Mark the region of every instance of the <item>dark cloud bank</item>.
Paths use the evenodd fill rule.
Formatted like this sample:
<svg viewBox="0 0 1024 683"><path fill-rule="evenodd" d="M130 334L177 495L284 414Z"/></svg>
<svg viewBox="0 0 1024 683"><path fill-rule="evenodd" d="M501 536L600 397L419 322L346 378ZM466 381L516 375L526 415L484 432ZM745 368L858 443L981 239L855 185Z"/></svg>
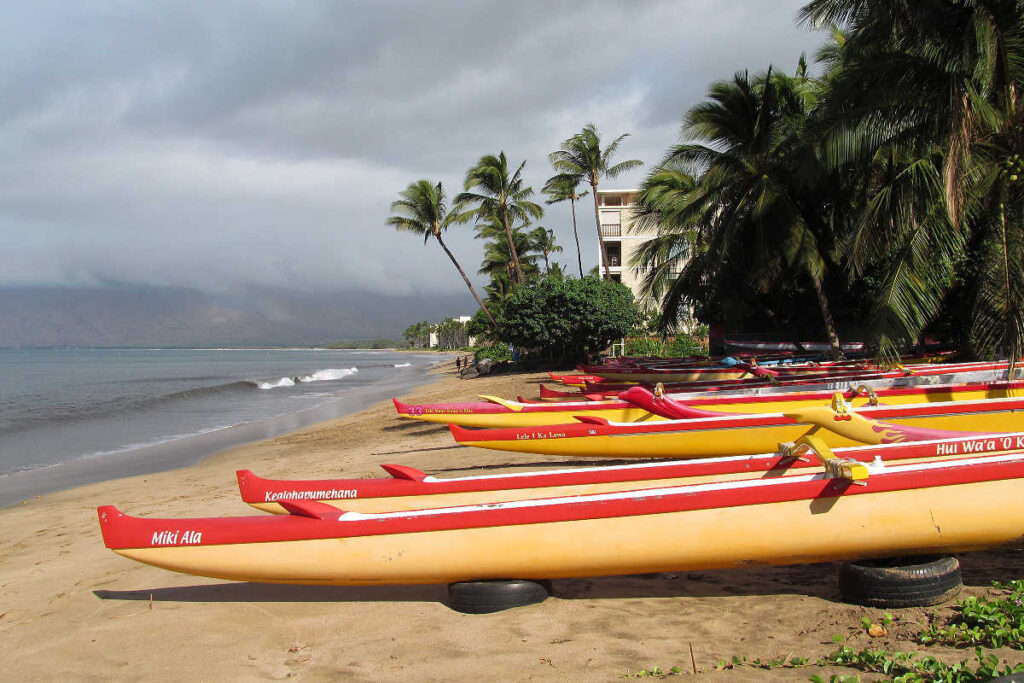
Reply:
<svg viewBox="0 0 1024 683"><path fill-rule="evenodd" d="M630 131L621 153L651 164L676 140L683 111L702 97L709 83L741 69L793 68L802 50L812 54L823 38L793 26L801 2L760 0L576 3L522 2L21 2L0 6L7 35L0 49L0 238L3 249L0 287L97 287L109 282L199 290L219 304L242 306L269 319L283 309L308 311L300 320L278 321L310 327L313 319L334 320L321 331L339 336L394 332L394 319L354 326L316 307L331 308L341 297L380 298L373 310L397 310L400 297L441 304L417 310L456 315L474 308L460 280L440 250L384 226L390 201L411 180L428 176L457 191L467 167L483 154L505 150L512 160L527 160L527 180L538 190L550 172L545 155L590 120L609 136ZM464 225L448 241L469 272L475 270L483 250ZM566 207L554 206L544 220L568 251L573 239ZM583 211L584 262L596 263L596 239ZM614 184L636 186L643 171Z"/></svg>

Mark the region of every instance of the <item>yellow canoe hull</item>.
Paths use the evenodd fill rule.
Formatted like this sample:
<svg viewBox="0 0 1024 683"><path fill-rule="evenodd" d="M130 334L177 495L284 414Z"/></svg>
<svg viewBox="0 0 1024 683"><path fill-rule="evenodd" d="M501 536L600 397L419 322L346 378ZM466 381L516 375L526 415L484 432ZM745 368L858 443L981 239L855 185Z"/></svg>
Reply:
<svg viewBox="0 0 1024 683"><path fill-rule="evenodd" d="M830 448L860 445L869 442L851 438L805 423L762 426L737 426L701 429L681 428L675 431L628 432L602 435L600 426L584 430L575 425L555 426L525 433L515 438L474 440L471 432L463 432L459 444L504 451L582 457L689 458L740 455L775 451L780 443L791 442L814 430ZM974 432L1007 432L1024 431L1024 410L990 411L980 416L972 413L949 414L885 419L889 422L916 428ZM582 436L564 436L583 431L593 432Z"/></svg>
<svg viewBox="0 0 1024 683"><path fill-rule="evenodd" d="M577 407L570 407L554 411L537 411L525 410L500 413L447 413L399 414L400 418L443 424L452 424L473 428L494 428L527 427L576 423L575 415L584 415L622 423L662 422L668 419L638 407L595 408L592 403L582 403ZM1024 397L1024 390L1003 388L975 389L896 394L879 398L883 405L905 405L928 402L969 401L998 398ZM823 404L826 400L818 396L814 398L796 398L774 401L754 400L726 403L700 402L694 406L704 410L728 413L785 413ZM867 396L859 396L847 401L855 409L868 407L870 402Z"/></svg>
<svg viewBox="0 0 1024 683"><path fill-rule="evenodd" d="M1024 507L1021 503L1022 479L1010 479L919 489L633 516L368 536L257 543L116 549L125 557L174 571L226 579L278 583L354 585L440 583L493 578L541 579L806 563L902 554L942 553L983 549L1016 542L1024 535Z"/></svg>

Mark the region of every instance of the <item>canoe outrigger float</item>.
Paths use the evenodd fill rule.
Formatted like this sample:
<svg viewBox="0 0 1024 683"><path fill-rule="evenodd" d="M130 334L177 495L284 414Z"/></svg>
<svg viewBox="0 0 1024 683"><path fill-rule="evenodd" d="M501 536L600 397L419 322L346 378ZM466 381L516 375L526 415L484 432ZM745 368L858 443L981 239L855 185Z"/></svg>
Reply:
<svg viewBox="0 0 1024 683"><path fill-rule="evenodd" d="M615 423L597 418L579 416L580 424L497 429L468 429L453 424L449 426L456 440L463 445L507 451L569 456L604 457L659 457L682 458L739 455L771 451L780 443L793 441L828 424L821 437L829 447L836 447L937 438L928 430L962 430L972 432L1011 432L1024 430L1024 398L1011 398L943 403L866 407L855 412L838 397L830 407L809 408L783 413L727 415L655 422Z"/></svg>
<svg viewBox="0 0 1024 683"><path fill-rule="evenodd" d="M775 453L680 461L659 461L636 464L449 478L436 478L414 468L397 465L381 465L390 477L371 479L274 480L259 477L249 470L238 470L237 478L242 500L257 509L277 514L289 513L279 501L294 500L311 500L358 512L382 512L445 507L656 488L744 478L773 478L802 473L818 464L797 454L788 446ZM1012 448L1024 448L1024 431L990 438L961 437L895 444L850 447L835 450L834 455L850 464L884 464L1007 451Z"/></svg>
<svg viewBox="0 0 1024 683"><path fill-rule="evenodd" d="M392 399L399 417L429 422L479 428L521 427L576 423L576 415L602 418L611 422L645 422L684 418L687 408L718 412L745 413L785 412L824 403L833 397L834 391L815 391L749 396L731 396L711 395L687 399L684 405L670 395L659 396L642 387L633 387L617 395L615 399L553 403L528 403L507 400L493 396L480 396L484 401L437 404L411 405ZM854 409L880 403L889 405L989 399L1024 396L1024 382L992 382L975 384L933 385L875 389L863 385L843 391L843 397Z"/></svg>
<svg viewBox="0 0 1024 683"><path fill-rule="evenodd" d="M632 491L398 512L358 513L313 501L281 501L290 514L232 518L148 519L127 516L111 505L97 509L105 545L125 557L173 571L225 579L279 583L352 585L438 583L497 578L541 579L735 567L756 564L792 564L881 556L978 550L1016 543L1024 534L1024 506L1020 494L1024 470L1022 451L916 463L875 466L840 460L814 435L795 444L793 453L822 461L823 471L776 478L715 482Z"/></svg>

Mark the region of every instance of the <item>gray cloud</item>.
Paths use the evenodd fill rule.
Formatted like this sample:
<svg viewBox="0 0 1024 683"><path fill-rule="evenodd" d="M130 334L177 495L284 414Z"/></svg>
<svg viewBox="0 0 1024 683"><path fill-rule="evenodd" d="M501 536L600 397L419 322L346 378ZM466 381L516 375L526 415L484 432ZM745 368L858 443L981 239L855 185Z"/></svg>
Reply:
<svg viewBox="0 0 1024 683"><path fill-rule="evenodd" d="M458 190L466 168L483 154L505 150L514 161L527 159L527 179L538 190L550 172L545 155L591 120L608 136L630 131L621 153L653 164L677 138L682 113L702 97L710 83L742 69L763 70L770 62L791 71L801 51L812 53L824 38L793 26L800 1L718 0L564 3L538 2L263 2L14 2L0 8L8 34L0 50L0 237L4 255L0 284L115 281L194 286L218 292L257 283L318 292L357 282L389 294L416 290L458 291L463 285L439 249L384 227L389 204L407 183L422 176L442 180L452 193ZM483 251L468 228L457 228L449 241L468 271L474 271ZM544 220L567 249L560 260L571 264L572 233L566 206L554 206ZM596 240L586 207L580 212L586 262L595 263ZM613 182L617 186L636 186L642 171Z"/></svg>

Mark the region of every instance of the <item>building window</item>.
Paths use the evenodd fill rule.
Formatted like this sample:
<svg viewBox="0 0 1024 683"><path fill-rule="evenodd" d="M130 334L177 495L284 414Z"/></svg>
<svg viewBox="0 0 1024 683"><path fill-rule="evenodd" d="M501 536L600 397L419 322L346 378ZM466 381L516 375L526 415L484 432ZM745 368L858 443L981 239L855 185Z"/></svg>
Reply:
<svg viewBox="0 0 1024 683"><path fill-rule="evenodd" d="M621 244L606 244L605 248L608 260L608 265L612 267L617 267L621 266Z"/></svg>
<svg viewBox="0 0 1024 683"><path fill-rule="evenodd" d="M608 195L603 195L602 200L602 206L622 206L622 199L621 195L615 194L610 194Z"/></svg>

